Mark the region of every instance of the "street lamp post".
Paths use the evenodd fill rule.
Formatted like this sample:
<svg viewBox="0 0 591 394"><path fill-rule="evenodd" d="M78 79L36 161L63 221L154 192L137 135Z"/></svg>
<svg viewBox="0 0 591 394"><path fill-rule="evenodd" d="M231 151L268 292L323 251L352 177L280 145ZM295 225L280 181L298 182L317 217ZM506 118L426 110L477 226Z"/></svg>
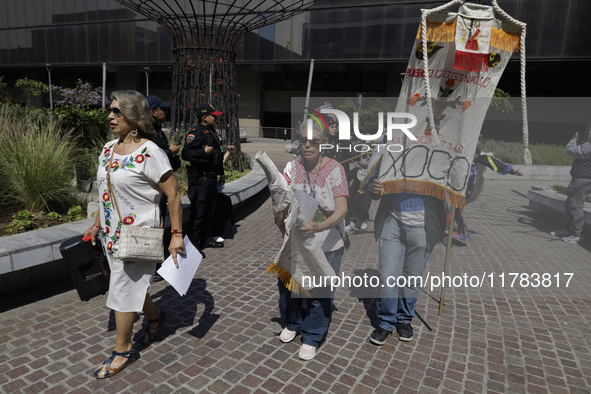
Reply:
<svg viewBox="0 0 591 394"><path fill-rule="evenodd" d="M50 104L50 108L53 109L52 91L51 72L52 69L51 64L46 64L46 68L48 72L49 80L49 86Z"/></svg>
<svg viewBox="0 0 591 394"><path fill-rule="evenodd" d="M150 95L149 94L149 78L150 68L148 67L144 67L144 71L146 76L146 96Z"/></svg>

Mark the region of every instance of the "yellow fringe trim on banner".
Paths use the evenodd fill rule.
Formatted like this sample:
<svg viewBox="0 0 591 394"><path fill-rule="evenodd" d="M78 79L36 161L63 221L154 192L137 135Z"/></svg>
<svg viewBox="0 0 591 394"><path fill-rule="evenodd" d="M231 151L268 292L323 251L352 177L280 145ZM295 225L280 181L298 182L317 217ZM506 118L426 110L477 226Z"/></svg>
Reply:
<svg viewBox="0 0 591 394"><path fill-rule="evenodd" d="M269 273L274 274L278 277L288 290L292 291L295 294L300 294L300 292L305 293L309 298L310 296L309 292L304 289L291 275L290 273L283 269L275 265L274 261L267 270L265 274Z"/></svg>
<svg viewBox="0 0 591 394"><path fill-rule="evenodd" d="M464 208L466 201L466 197L443 186L429 181L418 180L400 179L400 180L383 181L383 194L408 193L413 193L431 196L448 202L450 205L455 202L456 207Z"/></svg>
<svg viewBox="0 0 591 394"><path fill-rule="evenodd" d="M519 33L509 33L497 28L493 27L492 28L490 46L493 47L512 52L519 52L520 36L522 35Z"/></svg>
<svg viewBox="0 0 591 394"><path fill-rule="evenodd" d="M456 23L439 23L427 22L427 42L453 42L455 38ZM422 26L419 26L419 31L417 35L417 39L422 40L422 34L421 32Z"/></svg>

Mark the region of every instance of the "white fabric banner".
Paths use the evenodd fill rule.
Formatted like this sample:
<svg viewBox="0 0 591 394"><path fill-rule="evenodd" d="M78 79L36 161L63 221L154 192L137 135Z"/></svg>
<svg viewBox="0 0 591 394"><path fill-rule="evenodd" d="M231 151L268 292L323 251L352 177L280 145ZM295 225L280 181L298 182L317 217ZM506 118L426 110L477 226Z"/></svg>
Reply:
<svg viewBox="0 0 591 394"><path fill-rule="evenodd" d="M418 139L414 142L400 131L395 131L387 145L398 144L402 147L381 150L381 155L370 167L365 182L379 170L379 178L384 185L384 193L414 192L456 202L457 206L464 206L468 175L482 125L496 86L513 52L519 51L520 29L514 25L494 19L493 7L471 4L463 4L457 13L434 13L427 17L427 48L423 50L420 29L413 47L395 112L413 114L417 119L417 124L409 130ZM424 55L428 55L431 97L435 125L441 142L437 144L432 141L422 61ZM408 123L408 119L394 119L394 123Z"/></svg>

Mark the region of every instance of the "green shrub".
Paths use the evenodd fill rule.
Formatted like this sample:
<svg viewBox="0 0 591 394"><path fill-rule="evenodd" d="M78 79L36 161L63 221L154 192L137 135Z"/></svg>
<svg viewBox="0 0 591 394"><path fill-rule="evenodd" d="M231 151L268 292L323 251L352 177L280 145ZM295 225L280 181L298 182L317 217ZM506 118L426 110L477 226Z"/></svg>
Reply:
<svg viewBox="0 0 591 394"><path fill-rule="evenodd" d="M49 212L46 216L50 219L55 220L59 218L61 216L56 212Z"/></svg>
<svg viewBox="0 0 591 394"><path fill-rule="evenodd" d="M41 97L49 92L49 86L40 81L32 80L25 78L16 81L15 86L21 90L25 96L27 100L27 105L30 106L32 97Z"/></svg>
<svg viewBox="0 0 591 394"><path fill-rule="evenodd" d="M73 221L82 220L83 218L82 214L82 210L81 206L77 205L79 206L75 206L69 209L67 213L70 218L71 223Z"/></svg>
<svg viewBox="0 0 591 394"><path fill-rule="evenodd" d="M8 234L16 234L20 232L24 232L28 230L31 230L35 228L35 221L28 219L32 216L28 210L22 210L12 217L15 219L6 227L5 232Z"/></svg>
<svg viewBox="0 0 591 394"><path fill-rule="evenodd" d="M531 153L533 165L547 165L570 166L573 162L573 158L566 154L564 145L555 145L543 144L530 144L529 149ZM485 152L492 152L496 158L504 162L519 165L523 163L523 157L524 147L523 143L515 142L510 142L491 140L479 141L478 147Z"/></svg>
<svg viewBox="0 0 591 394"><path fill-rule="evenodd" d="M79 107L56 103L52 114L59 119L61 123L61 129L65 131L72 131L73 141L79 149L79 154L76 167L76 176L78 181L90 179L95 177L98 165L98 159L106 142L115 138L109 128L108 112L103 108L95 109L91 109L87 107L77 108Z"/></svg>
<svg viewBox="0 0 591 394"><path fill-rule="evenodd" d="M7 103L11 101L11 97L8 91L8 84L3 81L4 79L4 75L0 77L0 103Z"/></svg>
<svg viewBox="0 0 591 394"><path fill-rule="evenodd" d="M226 180L227 183L233 181L242 177L243 176L244 176L250 172L250 170L246 170L242 172L236 170L234 171L224 171Z"/></svg>
<svg viewBox="0 0 591 394"><path fill-rule="evenodd" d="M73 178L75 148L70 140L71 133L63 135L57 121L54 117L41 114L33 115L19 113L19 109L6 105L0 107L0 166L0 205L2 209L18 207L23 207L30 211L52 210L69 204L68 186Z"/></svg>
<svg viewBox="0 0 591 394"><path fill-rule="evenodd" d="M61 121L61 128L66 132L74 130L73 135L77 137L76 144L81 148L87 148L92 145L97 141L106 141L111 135L109 124L108 114L106 110L102 108L96 109L91 109L87 107L78 108L77 107L57 103L52 112L53 116ZM46 109L46 113L52 111Z"/></svg>
<svg viewBox="0 0 591 394"><path fill-rule="evenodd" d="M496 88L493 95L487 117L494 117L496 114L501 113L505 114L514 112L514 107L511 103L509 99L511 96L510 94L498 88Z"/></svg>
<svg viewBox="0 0 591 394"><path fill-rule="evenodd" d="M29 211L27 210L21 210L15 215L14 216L15 219L20 220L24 220L28 219L31 215Z"/></svg>

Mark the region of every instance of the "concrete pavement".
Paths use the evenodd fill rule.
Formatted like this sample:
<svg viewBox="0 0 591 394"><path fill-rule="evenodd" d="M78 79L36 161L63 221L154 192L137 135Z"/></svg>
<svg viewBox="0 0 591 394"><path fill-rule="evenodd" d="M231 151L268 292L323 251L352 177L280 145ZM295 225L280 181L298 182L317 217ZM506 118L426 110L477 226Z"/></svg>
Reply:
<svg viewBox="0 0 591 394"><path fill-rule="evenodd" d="M156 303L170 317L157 342L141 351L141 359L111 379L95 380L90 374L111 352L115 336L113 314L105 307L106 295L82 303L72 290L0 313L0 392L13 393L314 393L398 393L514 392L587 393L591 391L591 336L589 329L590 316L591 247L567 244L547 233L560 227L530 210L525 196L531 185L550 185L558 182L496 180L487 182L479 200L465 209L465 219L473 235L466 245L452 247L449 276L493 278L479 287L448 288L442 317L437 316L439 289L424 289L415 308L431 329L414 318L415 338L407 344L390 337L383 347L372 346L367 340L375 320L375 302L364 288L339 288L334 302L336 307L327 340L313 361L303 362L296 357L301 341L282 344L277 337L281 329L275 276L264 274L278 250L282 240L273 220L270 201L265 191L237 211L237 231L223 249L206 249L207 257L199 268L189 293L182 298L165 282L154 283L152 293ZM377 273L377 246L370 231L353 234L351 247L345 254L341 272L351 276ZM281 169L291 156L282 152L284 142L254 139L242 148L253 155L262 146ZM426 269L431 277L442 274L445 248L438 244ZM550 285L533 287L534 273L551 275ZM510 288L511 273L527 274L527 281L519 276ZM142 330L142 315L135 324L135 332ZM565 273L574 273L567 289ZM499 287L504 272L505 287ZM375 215L375 203L370 216Z"/></svg>

